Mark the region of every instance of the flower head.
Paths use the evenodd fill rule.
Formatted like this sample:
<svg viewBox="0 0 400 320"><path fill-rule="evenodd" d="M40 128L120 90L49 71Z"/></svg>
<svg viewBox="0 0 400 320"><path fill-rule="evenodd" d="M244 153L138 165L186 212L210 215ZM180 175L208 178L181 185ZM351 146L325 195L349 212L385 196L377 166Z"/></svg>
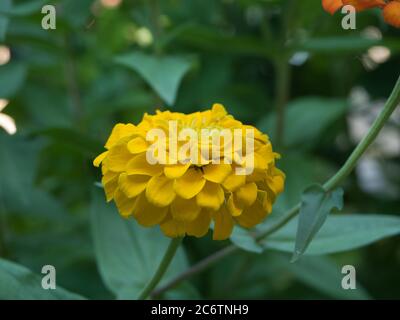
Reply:
<svg viewBox="0 0 400 320"><path fill-rule="evenodd" d="M274 164L279 155L273 151L268 137L252 126L244 125L227 113L222 105L216 103L211 110L187 114L157 111L155 115L145 114L141 122L136 126L132 124L116 124L105 146L106 150L93 161L95 166L101 166L103 175L102 179L107 201L114 200L121 215L125 217L133 216L141 225L149 227L159 224L165 235L171 237L189 235L200 237L206 234L212 221L214 221L213 239L221 240L229 237L235 223L247 228L257 225L272 211L272 206L278 194L283 191L285 175Z"/></svg>

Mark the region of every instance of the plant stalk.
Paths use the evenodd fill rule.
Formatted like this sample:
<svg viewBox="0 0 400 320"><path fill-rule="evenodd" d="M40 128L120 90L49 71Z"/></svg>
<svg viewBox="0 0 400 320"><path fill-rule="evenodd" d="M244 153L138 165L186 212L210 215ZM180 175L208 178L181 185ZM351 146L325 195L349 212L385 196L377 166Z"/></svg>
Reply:
<svg viewBox="0 0 400 320"><path fill-rule="evenodd" d="M288 102L289 97L290 85L291 72L290 67L287 60L285 56L283 57L279 57L275 64L276 76L276 102L275 100L277 118L276 119L276 141L278 149L284 148L285 116L285 108Z"/></svg>
<svg viewBox="0 0 400 320"><path fill-rule="evenodd" d="M160 4L158 0L150 0L149 2L151 18L152 27L154 35L154 53L159 56L162 54L161 40L162 32L162 27L160 23Z"/></svg>
<svg viewBox="0 0 400 320"><path fill-rule="evenodd" d="M171 240L166 252L165 253L157 270L150 281L146 286L138 297L138 300L143 300L147 299L150 294L161 280L167 270L181 243L183 238L179 237L180 238L175 238Z"/></svg>
<svg viewBox="0 0 400 320"><path fill-rule="evenodd" d="M331 191L337 187L352 171L361 157L375 139L386 122L400 103L400 77L399 77L383 109L374 122L365 137L359 143L345 163L334 176L323 185L324 189L327 191ZM202 271L205 270L225 257L240 250L239 248L232 244L216 252L202 260L182 273L162 287L154 291L152 295L154 296L159 295L181 282ZM258 241L262 241L285 225L293 218L296 216L300 209L300 203L299 203L289 210L276 222L267 229L254 238Z"/></svg>

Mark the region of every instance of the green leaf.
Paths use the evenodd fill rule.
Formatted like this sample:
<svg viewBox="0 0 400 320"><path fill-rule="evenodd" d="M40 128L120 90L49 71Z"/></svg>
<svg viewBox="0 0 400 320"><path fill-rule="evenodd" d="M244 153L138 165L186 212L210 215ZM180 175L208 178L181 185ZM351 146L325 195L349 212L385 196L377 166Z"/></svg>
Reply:
<svg viewBox="0 0 400 320"><path fill-rule="evenodd" d="M70 102L67 91L53 86L45 88L38 83L34 84L28 80L24 86L22 92L18 96L18 104L23 105L29 116L30 121L28 126L25 127L31 134L31 130L46 130L42 128L63 127L74 127L76 119L73 118L76 114L72 111ZM63 143L67 142L64 135Z"/></svg>
<svg viewBox="0 0 400 320"><path fill-rule="evenodd" d="M10 6L6 9L0 11L8 13L6 14L8 15L15 16L19 16L21 17L33 14L41 13L41 9L45 4L49 4L47 0L31 0L30 2L18 4L16 2L12 7Z"/></svg>
<svg viewBox="0 0 400 320"><path fill-rule="evenodd" d="M82 27L86 24L88 20L91 15L91 11L90 9L93 2L92 0L84 0L76 1L64 0L60 0L60 6L62 9L62 16L68 23L72 28L78 29Z"/></svg>
<svg viewBox="0 0 400 320"><path fill-rule="evenodd" d="M191 67L192 61L186 57L180 56L163 56L159 57L145 54L140 52L135 52L116 57L115 61L120 64L128 67L134 70L144 78L144 79L167 104L172 105L174 104L176 97L178 88L183 77Z"/></svg>
<svg viewBox="0 0 400 320"><path fill-rule="evenodd" d="M4 41L5 39L7 29L9 22L9 18L3 14L2 13L2 12L6 12L11 8L12 4L11 0L3 0L1 1L0 2L0 41Z"/></svg>
<svg viewBox="0 0 400 320"><path fill-rule="evenodd" d="M327 99L316 97L307 97L291 101L287 106L285 121L285 133L284 140L285 146L290 147L297 145L302 146L311 146L316 143L328 126L338 120L346 112L347 104L345 100L337 99ZM271 114L258 123L258 128L270 135L272 142L275 138L275 127L277 122L275 114Z"/></svg>
<svg viewBox="0 0 400 320"><path fill-rule="evenodd" d="M301 195L306 187L316 182L318 183L330 178L336 171L336 168L332 166L329 162L313 155L309 154L301 153L296 150L295 152L286 152L278 162L278 167L284 171L287 177L284 192L279 196L277 201L273 208L274 210L278 208L282 211L290 209L299 202ZM270 220L269 216L266 221Z"/></svg>
<svg viewBox="0 0 400 320"><path fill-rule="evenodd" d="M14 193L6 188L0 183L0 202L2 199L6 213L15 217L20 216L33 220L37 223L42 220L47 221L57 222L59 223L68 217L68 212L62 203L45 191L33 186L24 185L25 192Z"/></svg>
<svg viewBox="0 0 400 320"><path fill-rule="evenodd" d="M340 299L369 299L370 297L364 288L357 282L356 290L344 290L341 286L343 275L339 266L330 259L322 256L316 257L304 257L295 264L289 263L287 257L287 256L280 255L274 258L280 260L281 266L280 270L287 270L299 280L306 285L328 295L333 298Z"/></svg>
<svg viewBox="0 0 400 320"><path fill-rule="evenodd" d="M0 132L0 173L1 177L0 182L0 190L3 192L7 192L12 193L18 196L19 201L24 202L27 188L31 187L35 176L38 162L38 153L42 148L42 144L38 140L29 141L18 135L9 136Z"/></svg>
<svg viewBox="0 0 400 320"><path fill-rule="evenodd" d="M264 248L259 244L257 242L254 235L248 231L243 229L243 228L236 226L235 226L231 235L230 240L237 246L242 249L247 251L256 253L260 253L264 251Z"/></svg>
<svg viewBox="0 0 400 320"><path fill-rule="evenodd" d="M311 292L307 289L301 291L297 290L296 282L300 282L306 286L324 294L323 298L327 297L338 299L366 299L370 298L363 286L357 281L357 290L343 290L341 286L343 275L341 272L341 264L336 263L333 259L327 257L309 256L304 256L298 263L294 264L290 263L289 254L267 250L262 254L256 255L243 253L228 257L221 261L212 269L211 273L208 277L211 289L212 296L206 298L218 298L223 297L227 299L256 299L262 297L272 298L276 297L277 290L283 291L284 297L288 297L296 299L311 299L316 297L315 292ZM321 294L316 296L321 298Z"/></svg>
<svg viewBox="0 0 400 320"><path fill-rule="evenodd" d="M14 63L10 63L0 67L0 84L1 82L0 91L0 98L9 98L15 95L23 84L25 80L26 76L26 67L23 65Z"/></svg>
<svg viewBox="0 0 400 320"><path fill-rule="evenodd" d="M388 237L400 234L400 217L388 215L374 214L355 214L347 215L341 214L339 215L332 215L328 216L327 220L309 246L305 254L312 255L321 255L351 250L359 248ZM261 242L264 247L268 249L273 249L286 252L293 252L296 237L297 223L297 219L290 222L280 230Z"/></svg>
<svg viewBox="0 0 400 320"><path fill-rule="evenodd" d="M320 229L326 220L327 216L335 209L342 210L343 206L343 189L337 189L331 192L326 192L322 186L318 185L314 185L307 188L303 193L301 199L301 205L299 214L297 234L296 235L295 249L293 255L292 262L296 261L303 254L314 237Z"/></svg>
<svg viewBox="0 0 400 320"><path fill-rule="evenodd" d="M14 214L18 213L32 217L36 220L40 216L44 218L60 219L69 215L63 205L59 202L50 194L34 185L38 163L39 154L44 144L38 140L29 140L18 135L10 136L0 133L0 200L3 204L6 212Z"/></svg>
<svg viewBox="0 0 400 320"><path fill-rule="evenodd" d="M163 295L163 299L172 300L199 300L203 298L195 286L188 282L183 282L173 289L175 290L169 290Z"/></svg>
<svg viewBox="0 0 400 320"><path fill-rule="evenodd" d="M244 229L239 227L235 227L230 239L237 246L247 251L259 253L262 246L255 241L255 236L258 232L262 232L267 228L271 227L280 217L285 211L290 209L297 204L305 187L316 181L330 178L335 171L329 164L320 159L306 154L296 153L287 153L283 158L279 160L279 166L286 174L287 178L285 184L285 191L278 197L277 201L274 205L272 214L267 217L263 222L250 231Z"/></svg>
<svg viewBox="0 0 400 320"><path fill-rule="evenodd" d="M126 220L119 215L113 204L107 204L105 201L103 191L95 187L92 196L91 221L96 257L100 273L106 286L120 299L135 299L153 276L168 246L170 239L165 237L158 228L145 228L140 226L133 220ZM181 247L177 253L159 285L186 269L187 264L184 252Z"/></svg>
<svg viewBox="0 0 400 320"><path fill-rule="evenodd" d="M92 156L98 154L103 148L103 143L97 139L84 133L82 133L72 128L53 127L40 130L30 132L35 135L40 135L47 136L54 140L57 143L61 143L65 146L68 146L86 155ZM65 137L69 137L66 141Z"/></svg>
<svg viewBox="0 0 400 320"><path fill-rule="evenodd" d="M132 79L130 72L124 69L122 70L115 68L115 70L102 75L92 82L90 87L84 97L83 102L85 106L85 110L84 110L86 121L90 121L97 118L107 118L111 114L121 111L126 110L137 113L141 111L148 110L154 107L156 100L153 93L148 90L143 90L142 85L142 81L140 78Z"/></svg>
<svg viewBox="0 0 400 320"><path fill-rule="evenodd" d="M324 224L316 235L304 254L307 255L321 255L334 253L356 249L380 240L384 238L400 234L400 217L385 215L361 214L352 214L350 215L330 215ZM294 252L298 223L298 219L293 220L266 239L257 242L255 238L256 234L265 230L271 223L270 218L250 232L239 228L235 228L230 240L237 246L247 251L251 252L260 253L260 246L263 250L270 249L286 252Z"/></svg>
<svg viewBox="0 0 400 320"><path fill-rule="evenodd" d="M38 300L56 300L60 299L67 300L85 299L82 296L68 291L58 286L53 291L52 289L46 290L41 287L42 277L35 274L23 266L17 264L0 258L0 299L11 299Z"/></svg>

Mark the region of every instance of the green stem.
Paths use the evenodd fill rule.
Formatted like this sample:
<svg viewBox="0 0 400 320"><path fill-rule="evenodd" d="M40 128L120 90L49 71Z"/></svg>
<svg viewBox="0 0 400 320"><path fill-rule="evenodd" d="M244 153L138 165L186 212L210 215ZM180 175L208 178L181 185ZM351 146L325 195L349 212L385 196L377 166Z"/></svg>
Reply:
<svg viewBox="0 0 400 320"><path fill-rule="evenodd" d="M160 5L158 0L150 0L149 3L152 23L152 27L154 35L154 52L157 56L162 54L162 48L160 43L160 39L162 35L162 27L160 23Z"/></svg>
<svg viewBox="0 0 400 320"><path fill-rule="evenodd" d="M266 238L278 230L289 222L292 218L296 216L300 209L300 203L298 203L284 214L278 221L271 225L262 232L257 235L255 237L257 241L260 241Z"/></svg>
<svg viewBox="0 0 400 320"><path fill-rule="evenodd" d="M368 132L353 151L345 163L334 176L323 185L324 189L327 191L331 191L337 187L352 171L361 157L376 138L380 131L396 108L400 103L400 77L399 77L383 109L374 122ZM300 203L299 203L284 214L275 224L256 237L258 241L265 238L282 227L289 221L296 216L300 209Z"/></svg>
<svg viewBox="0 0 400 320"><path fill-rule="evenodd" d="M69 95L72 112L76 123L79 127L81 124L81 120L83 109L80 89L79 88L77 69L76 61L71 43L70 35L66 35L64 40L66 52L65 63L65 73L67 89Z"/></svg>
<svg viewBox="0 0 400 320"><path fill-rule="evenodd" d="M186 270L173 279L165 285L153 291L151 295L152 297L156 297L160 295L170 289L174 287L179 283L191 277L191 276L201 272L207 269L211 266L225 257L239 250L235 245L230 245L212 254L191 267Z"/></svg>
<svg viewBox="0 0 400 320"><path fill-rule="evenodd" d="M158 57L163 56L163 46L161 41L163 34L163 29L160 20L161 13L159 0L149 0L148 3L150 15L151 30L153 34L153 54ZM155 98L153 113L158 109L163 111L163 100L156 93Z"/></svg>
<svg viewBox="0 0 400 320"><path fill-rule="evenodd" d="M400 103L400 76L394 87L392 92L383 109L372 125L367 134L360 142L340 170L328 181L323 186L326 191L330 191L337 187L352 171L360 158L377 136L387 120ZM239 248L234 245L230 245L207 257L191 267L173 279L164 286L156 290L152 293L153 297L159 295L175 286L182 281L183 281L200 272L205 270L225 257L230 255L240 250ZM299 203L289 210L276 222L267 229L255 237L257 241L261 241L287 224L290 220L296 216L300 208L300 203Z"/></svg>
<svg viewBox="0 0 400 320"><path fill-rule="evenodd" d="M275 96L276 120L276 133L275 131L276 146L278 150L284 148L285 118L285 109L289 99L291 78L291 69L288 62L291 52L287 47L287 42L291 37L293 26L293 17L296 13L296 9L297 1L293 0L287 0L284 6L284 12L282 20L282 25L280 35L280 47L279 51L275 53L274 64L276 76Z"/></svg>
<svg viewBox="0 0 400 320"><path fill-rule="evenodd" d="M4 201L3 197L1 196L2 194L1 185L0 188L0 257L6 257L7 250L6 245L6 235L7 229L6 231L7 226L6 213Z"/></svg>
<svg viewBox="0 0 400 320"><path fill-rule="evenodd" d="M275 64L276 76L276 103L275 101L277 118L276 127L276 143L278 148L283 147L284 141L285 112L285 107L288 101L290 88L290 80L291 76L290 69L286 56L284 55L283 57L279 57Z"/></svg>
<svg viewBox="0 0 400 320"><path fill-rule="evenodd" d="M399 78L392 92L383 109L374 122L369 130L367 134L360 142L342 167L329 181L324 184L324 187L328 192L336 187L349 175L356 165L358 161L377 136L398 105L400 104L400 78Z"/></svg>
<svg viewBox="0 0 400 320"><path fill-rule="evenodd" d="M181 238L176 238L172 239L168 247L166 252L163 257L159 266L153 277L143 290L139 296L137 300L142 300L147 299L150 294L160 281L167 270L181 243L183 238L179 237Z"/></svg>

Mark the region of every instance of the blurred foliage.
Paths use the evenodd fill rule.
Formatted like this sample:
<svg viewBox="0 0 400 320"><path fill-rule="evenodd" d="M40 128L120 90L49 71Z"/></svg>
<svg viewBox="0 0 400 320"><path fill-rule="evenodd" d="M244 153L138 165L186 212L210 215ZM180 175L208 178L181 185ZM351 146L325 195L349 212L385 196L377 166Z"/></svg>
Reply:
<svg viewBox="0 0 400 320"><path fill-rule="evenodd" d="M15 119L18 132L12 136L0 130L0 256L7 260L0 260L0 298L7 298L4 285L16 288L9 296L20 298L77 298L71 292L57 290L56 296L37 287L36 280L44 264L54 265L57 270L57 285L87 298L132 298L153 271L166 243L157 230L149 231L119 218L113 208L105 204L94 185L101 175L91 164L116 122L138 122L144 113L164 108L187 113L208 108L215 102L223 103L232 114L242 121L255 125L276 140L276 122L275 106L279 101L279 66L291 64L287 71L287 101L282 156L279 165L287 175L287 185L275 208L270 221L299 201L302 191L312 183L322 183L338 169L355 146L346 119L355 110L349 94L357 87L364 87L372 101L387 97L398 75L400 60L400 32L386 25L374 10L358 14L356 30L341 30L341 13L332 17L326 14L316 0L151 0L123 1L115 7L105 6L119 1L93 0L53 0L57 10L57 30L44 30L41 26L43 0L0 0L0 45L10 48L11 60L0 67L0 98L10 101L2 112ZM367 236L375 232L375 243L367 247L327 256L304 257L297 263L291 264L288 252L293 246L292 224L264 245L268 250L257 254L243 251L229 257L166 294L167 298L400 298L400 237L382 238L397 233L391 229L399 220L389 221L379 229L373 219L382 214L400 214L399 177L400 153L390 155L378 154L383 167L394 169L381 171L387 181L393 181L397 187L395 197L387 198L366 191L355 172L345 183L345 212L375 213L362 224ZM175 274L227 244L212 241L209 236L201 239L187 238L171 272ZM322 229L332 236L347 226L348 238L332 238L331 243L347 250L353 248L352 227L360 227L358 219L352 226L346 222ZM341 290L341 266L352 263L357 269L358 291ZM390 58L375 62L370 49L378 46L390 50ZM235 234L232 240L253 251L258 251L251 239L236 240L247 235ZM318 250L318 239L309 248ZM399 124L395 122L394 127L399 138ZM21 289L15 278L25 282Z"/></svg>

